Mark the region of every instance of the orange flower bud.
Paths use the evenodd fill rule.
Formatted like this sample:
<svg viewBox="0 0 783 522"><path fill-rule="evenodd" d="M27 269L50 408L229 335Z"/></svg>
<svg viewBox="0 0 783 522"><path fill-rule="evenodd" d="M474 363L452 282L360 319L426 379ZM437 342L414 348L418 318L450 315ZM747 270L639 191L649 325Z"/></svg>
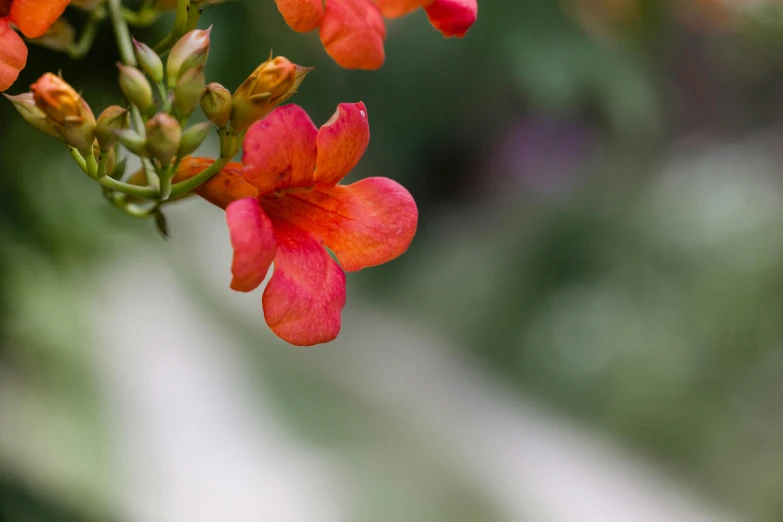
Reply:
<svg viewBox="0 0 783 522"><path fill-rule="evenodd" d="M229 90L217 82L212 82L203 89L200 102L202 110L209 121L221 128L225 127L229 120L232 110L232 96Z"/></svg>
<svg viewBox="0 0 783 522"><path fill-rule="evenodd" d="M89 106L79 94L67 83L61 78L51 73L46 73L31 87L36 105L46 115L48 120L59 130L65 142L81 151L90 149L94 140L96 120Z"/></svg>
<svg viewBox="0 0 783 522"><path fill-rule="evenodd" d="M233 95L232 102L233 106L230 121L233 128L240 131L249 128L254 122L263 118L276 106L282 103L292 96L305 77L313 69L299 66L294 64L284 57L273 58L261 64L240 86Z"/></svg>
<svg viewBox="0 0 783 522"><path fill-rule="evenodd" d="M209 51L211 26L205 30L194 30L187 33L172 47L166 64L167 84L170 89L174 89L178 81L187 70L191 68L203 66L206 62Z"/></svg>
<svg viewBox="0 0 783 522"><path fill-rule="evenodd" d="M178 121L171 116L165 113L158 113L146 123L145 128L147 136L147 147L152 156L160 161L163 166L168 166L176 155L180 145L182 136L182 129Z"/></svg>

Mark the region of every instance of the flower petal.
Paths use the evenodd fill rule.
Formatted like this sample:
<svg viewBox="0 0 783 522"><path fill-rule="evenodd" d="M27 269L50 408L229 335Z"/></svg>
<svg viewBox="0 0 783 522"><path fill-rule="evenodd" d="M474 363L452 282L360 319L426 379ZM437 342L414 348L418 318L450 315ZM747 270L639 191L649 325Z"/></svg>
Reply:
<svg viewBox="0 0 783 522"><path fill-rule="evenodd" d="M327 185L335 185L356 166L362 157L369 143L370 135L366 106L361 102L355 104L345 103L339 105L337 110L330 120L318 130L317 144L318 152L316 170L314 178L316 183Z"/></svg>
<svg viewBox="0 0 783 522"><path fill-rule="evenodd" d="M307 346L328 342L336 338L339 332L341 323L340 313L346 302L346 282L344 272L327 253L319 242L300 229L284 222L274 221L277 243L274 272L263 294L263 305L266 322L276 335L294 345Z"/></svg>
<svg viewBox="0 0 783 522"><path fill-rule="evenodd" d="M327 53L343 68L373 70L380 68L383 64L385 59L384 43L386 31L382 15L378 7L369 0L328 0L326 4L326 12L321 25L320 36Z"/></svg>
<svg viewBox="0 0 783 522"><path fill-rule="evenodd" d="M279 189L293 187L307 187L313 185L313 174L316 162L316 139L318 132L307 113L299 106L291 104L277 108L262 120L250 127L244 141L244 152L242 160L244 167L244 177L251 184L258 188L260 195Z"/></svg>
<svg viewBox="0 0 783 522"><path fill-rule="evenodd" d="M206 200L224 209L232 202L245 198L256 198L259 190L245 181L243 174L243 167L241 163L231 162L216 175L196 189L195 192ZM173 180L176 183L189 179L210 166L216 160L209 158L186 157L181 163Z"/></svg>
<svg viewBox="0 0 783 522"><path fill-rule="evenodd" d="M264 198L261 203L273 219L286 221L311 234L332 250L346 271L353 271L387 262L399 256L407 250L416 232L418 212L415 202L406 189L391 179L378 177L365 179L351 185L319 189L306 193L288 194L279 200Z"/></svg>
<svg viewBox="0 0 783 522"><path fill-rule="evenodd" d="M308 32L320 27L324 14L324 9L322 0L276 0L278 9L291 29L298 32Z"/></svg>
<svg viewBox="0 0 783 522"><path fill-rule="evenodd" d="M448 37L455 36L460 38L463 37L476 20L478 7L477 0L436 0L426 8L427 13L431 24L442 33L444 37Z"/></svg>
<svg viewBox="0 0 783 522"><path fill-rule="evenodd" d="M16 80L21 70L25 67L27 58L27 49L25 44L21 37L9 27L7 20L0 18L0 92L4 91L10 87Z"/></svg>
<svg viewBox="0 0 783 522"><path fill-rule="evenodd" d="M13 0L11 6L9 18L16 24L24 35L29 38L36 38L42 36L57 19L62 15L70 0Z"/></svg>
<svg viewBox="0 0 783 522"><path fill-rule="evenodd" d="M246 292L252 291L262 283L275 257L276 251L276 244L275 233L270 219L264 212L256 198L245 198L233 202L226 207L226 218L234 251L232 266L233 279L231 283L231 288L237 291Z"/></svg>
<svg viewBox="0 0 783 522"><path fill-rule="evenodd" d="M385 17L390 18L396 18L410 13L421 7L425 7L430 4L433 0L376 0L376 3Z"/></svg>

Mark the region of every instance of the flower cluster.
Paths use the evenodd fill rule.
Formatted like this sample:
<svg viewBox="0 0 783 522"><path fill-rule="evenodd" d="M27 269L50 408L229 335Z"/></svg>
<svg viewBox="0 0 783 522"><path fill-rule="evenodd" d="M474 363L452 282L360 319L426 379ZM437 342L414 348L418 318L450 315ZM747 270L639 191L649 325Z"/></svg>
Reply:
<svg viewBox="0 0 783 522"><path fill-rule="evenodd" d="M92 43L96 24L108 17L113 23L121 60L117 65L117 83L127 103L106 107L99 113L59 75L44 73L27 92L7 97L30 126L65 143L77 166L101 187L102 194L112 205L132 217L151 218L165 236L168 232L164 209L192 192L225 210L233 256L231 289L247 293L259 287L273 265L274 269L262 297L265 321L276 335L294 345L311 345L331 341L338 335L346 296L346 272L389 262L409 249L417 227L418 210L409 192L390 178L367 178L347 186L339 182L356 167L370 142L368 111L363 103L341 103L333 117L318 129L299 105L281 105L294 95L312 69L295 64L283 56L269 56L233 91L205 77L212 28L196 29L202 8L221 0L148 0L135 12L117 0L72 0L70 4L92 14L79 36L63 17L68 0L0 0L0 92L12 86L27 63L28 49L16 30L31 41L80 58ZM385 17L397 17L423 7L433 26L447 36L462 37L476 19L477 6L474 0L275 0L287 23L296 31L319 30L324 47L337 63L348 68L377 69L384 62ZM170 9L176 13L170 34L154 47L130 38L128 23L148 23ZM218 158L192 157L212 128L221 140ZM127 157L139 156L143 167L136 172L126 172ZM208 121L188 125L190 119L199 107ZM242 163L231 161L242 150Z"/></svg>

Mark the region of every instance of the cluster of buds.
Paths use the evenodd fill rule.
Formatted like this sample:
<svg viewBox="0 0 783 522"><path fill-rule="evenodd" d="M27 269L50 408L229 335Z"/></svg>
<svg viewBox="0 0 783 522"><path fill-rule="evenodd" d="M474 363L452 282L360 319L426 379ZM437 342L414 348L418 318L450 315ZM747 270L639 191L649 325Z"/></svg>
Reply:
<svg viewBox="0 0 783 522"><path fill-rule="evenodd" d="M211 29L189 31L172 46L165 62L149 45L133 40L134 59L118 64L120 89L129 103L127 107L109 106L96 119L89 105L79 93L59 76L48 72L32 85L31 92L8 97L25 120L36 129L65 142L84 171L103 185L104 190L121 209L123 201L138 202L139 197L150 202L145 214L159 217L161 204L183 195L183 188L172 186L172 181L181 160L196 151L215 125L220 137L221 158L229 159L235 155L244 134L253 123L263 118L277 106L294 94L310 69L296 65L284 57L268 58L233 93L218 83L207 83L204 70L209 54ZM124 161L115 162L120 144L129 153L140 157L146 164L142 187L124 175ZM208 121L188 126L187 122L199 106ZM197 188L190 182L186 192ZM200 182L210 179L206 176Z"/></svg>

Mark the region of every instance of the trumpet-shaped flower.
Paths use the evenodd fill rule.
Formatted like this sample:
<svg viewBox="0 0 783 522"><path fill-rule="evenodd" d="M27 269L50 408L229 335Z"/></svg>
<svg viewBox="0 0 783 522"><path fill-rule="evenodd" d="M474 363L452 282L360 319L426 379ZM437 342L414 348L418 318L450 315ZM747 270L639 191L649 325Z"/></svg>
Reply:
<svg viewBox="0 0 783 522"><path fill-rule="evenodd" d="M408 191L391 179L379 177L365 179L349 185L338 184L359 162L368 144L370 135L365 105L344 103L326 124L317 130L305 111L296 105L281 106L249 129L245 140L242 164L232 163L197 190L200 195L225 210L234 253L231 288L246 293L260 286L273 262L274 272L263 293L263 306L266 322L279 337L295 345L312 345L333 340L340 330L340 315L346 299L346 279L343 271L354 271L390 261L406 251L416 231L418 216L417 206ZM190 178L214 161L204 158L187 158L181 164L175 181ZM324 246L332 251L340 265L327 253Z"/></svg>
<svg viewBox="0 0 783 522"><path fill-rule="evenodd" d="M402 16L420 8L424 8L432 25L446 37L463 37L477 18L477 0L287 0L276 0L277 7L290 27L297 32L306 32L319 29L322 42L328 54L340 65L347 68L372 70L381 67L385 59L384 42L386 33L384 19Z"/></svg>
<svg viewBox="0 0 783 522"><path fill-rule="evenodd" d="M0 0L0 92L5 91L15 82L21 70L25 67L27 59L27 48L21 37L9 25L14 24L25 37L36 38L44 35L51 25L61 16L70 0Z"/></svg>

